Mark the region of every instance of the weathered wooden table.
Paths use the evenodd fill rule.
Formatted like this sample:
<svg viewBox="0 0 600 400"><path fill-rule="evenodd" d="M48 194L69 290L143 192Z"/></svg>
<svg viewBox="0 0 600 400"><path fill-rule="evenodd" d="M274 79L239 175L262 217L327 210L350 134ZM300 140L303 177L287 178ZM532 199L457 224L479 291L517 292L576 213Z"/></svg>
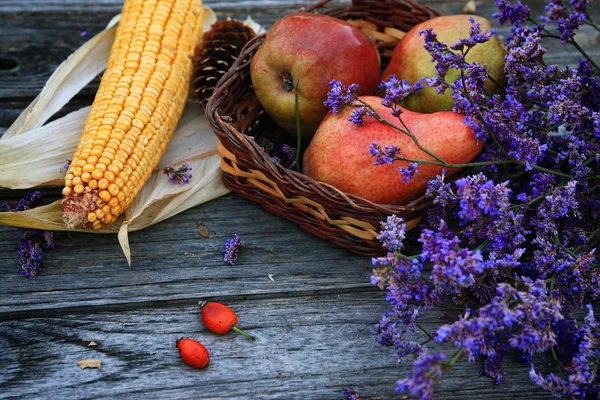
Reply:
<svg viewBox="0 0 600 400"><path fill-rule="evenodd" d="M45 253L43 272L33 281L18 274L18 257L14 250L22 230L0 226L0 398L285 398L341 398L345 388L353 387L362 395L380 398L395 397L395 381L410 372L410 360L398 366L393 349L379 346L369 332L387 307L385 293L369 284L370 260L333 246L300 230L293 224L237 196L230 194L130 236L134 266L128 268L115 236L56 233L56 248ZM99 32L122 5L120 0L0 0L0 135L37 94L57 65L86 40L77 31ZM438 386L438 399L549 398L548 394L530 384L527 368L515 354L506 361L509 372L501 386L480 375L481 362L459 364ZM307 4L290 0L205 1L216 10L220 19L229 16L242 20L249 12L255 20L268 26L279 17ZM240 315L240 326L258 338L255 344L236 334L218 336L207 331L200 322L196 304L199 299L211 299L231 305ZM193 370L181 362L174 342L185 335L201 340L211 352L211 364L207 370ZM234 267L223 264L221 252L225 239L238 232L247 246L271 248L274 253L248 248ZM62 114L92 103L97 80L65 107ZM458 0L430 0L426 3L447 14L460 13L465 2ZM552 43L550 62L566 63L576 61L575 55ZM577 38L597 56L600 37L586 30ZM76 362L83 359L102 359L102 369L80 369ZM477 14L492 18L493 1L479 1ZM423 324L431 330L440 323L440 311L428 314ZM23 191L0 190L0 202L21 197ZM215 237L201 239L196 224L200 219ZM48 197L58 198L59 189L47 189ZM534 0L535 8L541 10L541 0ZM592 13L599 13L598 6L591 6ZM97 347L87 347L90 341L97 342Z"/></svg>

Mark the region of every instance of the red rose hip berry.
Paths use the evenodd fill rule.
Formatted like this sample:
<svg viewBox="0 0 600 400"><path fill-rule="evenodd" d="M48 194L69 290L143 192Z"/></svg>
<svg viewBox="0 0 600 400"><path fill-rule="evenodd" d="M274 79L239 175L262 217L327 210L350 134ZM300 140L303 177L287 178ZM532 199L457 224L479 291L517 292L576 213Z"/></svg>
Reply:
<svg viewBox="0 0 600 400"><path fill-rule="evenodd" d="M201 301L199 304L200 308L202 322L212 332L223 335L232 330L237 333L241 334L253 341L257 341L254 337L243 331L235 326L238 321L237 315L235 313L231 308L221 303Z"/></svg>
<svg viewBox="0 0 600 400"><path fill-rule="evenodd" d="M193 339L189 338L180 338L176 343L178 349L181 357L185 363L195 368L204 368L208 366L210 361L210 357L208 352L204 345L197 341Z"/></svg>

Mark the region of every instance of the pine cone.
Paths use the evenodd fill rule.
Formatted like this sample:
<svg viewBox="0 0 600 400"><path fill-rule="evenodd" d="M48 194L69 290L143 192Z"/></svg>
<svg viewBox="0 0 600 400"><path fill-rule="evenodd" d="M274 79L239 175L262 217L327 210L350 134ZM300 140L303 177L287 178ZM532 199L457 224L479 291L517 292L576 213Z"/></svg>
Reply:
<svg viewBox="0 0 600 400"><path fill-rule="evenodd" d="M204 33L201 44L197 46L195 50L193 83L194 87L194 96L199 100L200 108L204 109L218 81L233 64L241 52L242 49L249 40L255 36L254 31L239 21L229 20L225 21L217 21L212 25L210 30Z"/></svg>

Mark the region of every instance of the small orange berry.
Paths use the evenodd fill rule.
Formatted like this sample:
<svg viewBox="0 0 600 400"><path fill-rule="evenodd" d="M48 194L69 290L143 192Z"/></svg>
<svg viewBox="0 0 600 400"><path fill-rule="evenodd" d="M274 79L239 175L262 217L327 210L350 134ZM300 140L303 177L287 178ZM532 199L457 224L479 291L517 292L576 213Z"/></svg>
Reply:
<svg viewBox="0 0 600 400"><path fill-rule="evenodd" d="M241 334L253 341L257 341L254 337L236 327L238 320L237 316L231 308L221 303L200 301L199 305L201 313L201 319L205 326L211 331L218 334L225 334L232 330L237 333Z"/></svg>
<svg viewBox="0 0 600 400"><path fill-rule="evenodd" d="M204 345L197 341L193 339L189 338L179 338L176 343L178 349L181 357L185 363L195 368L203 368L207 367L210 361L210 357L208 352Z"/></svg>

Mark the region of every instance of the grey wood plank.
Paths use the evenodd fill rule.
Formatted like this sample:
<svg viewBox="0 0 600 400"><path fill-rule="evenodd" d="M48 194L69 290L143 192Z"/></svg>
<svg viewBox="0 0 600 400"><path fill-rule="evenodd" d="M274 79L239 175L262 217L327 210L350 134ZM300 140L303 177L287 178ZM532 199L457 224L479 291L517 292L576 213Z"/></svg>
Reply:
<svg viewBox="0 0 600 400"><path fill-rule="evenodd" d="M334 291L373 290L369 284L370 264L368 258L357 256L306 233L293 224L263 210L257 205L231 194L225 197L195 208L145 230L129 234L134 266L129 270L122 254L115 235L107 235L56 233L56 248L45 253L43 273L34 281L26 281L17 272L19 259L14 251L21 229L5 227L0 228L0 294L0 319L11 318L40 310L128 304L136 303L140 305L167 300L186 302L193 298L218 295L226 296L275 295L328 290ZM221 252L225 239L238 232L247 246L270 248L274 253L257 249L243 251L237 264L230 267L223 262ZM200 219L213 234L214 238L200 239L196 224ZM274 275L274 283L267 278L269 274Z"/></svg>
<svg viewBox="0 0 600 400"><path fill-rule="evenodd" d="M410 372L410 362L397 365L393 349L378 345L368 333L386 307L383 292L271 299L262 299L228 302L237 312L240 319L239 326L257 337L255 344L236 334L219 336L207 331L201 323L195 305L175 306L166 304L160 310L148 309L131 311L71 314L3 322L0 328L0 398L120 398L126 399L149 398L251 398L274 399L311 398L340 398L345 388L354 387L362 394L382 399L394 397L395 381ZM527 367L521 365L515 355L507 360L508 367L516 367L519 372L508 375L503 385L497 386L488 378L479 376L482 363L462 364L437 386L440 399L470 399L547 398L546 394L528 384ZM182 336L193 337L205 344L211 355L211 363L207 370L194 370L181 363L174 342ZM101 370L80 370L75 361L81 359L102 359ZM435 312L425 318L425 324L431 326L439 322ZM91 339L98 343L98 347L87 347ZM424 334L414 334L415 339L422 341Z"/></svg>
<svg viewBox="0 0 600 400"><path fill-rule="evenodd" d="M19 0L0 0L0 12L7 13L36 12L80 10L89 11L100 11L119 12L123 4L123 0L29 0L25 1ZM259 8L277 8L281 9L290 7L299 8L311 3L310 1L294 0L204 0L203 5L216 9ZM339 0L333 4L340 3Z"/></svg>

